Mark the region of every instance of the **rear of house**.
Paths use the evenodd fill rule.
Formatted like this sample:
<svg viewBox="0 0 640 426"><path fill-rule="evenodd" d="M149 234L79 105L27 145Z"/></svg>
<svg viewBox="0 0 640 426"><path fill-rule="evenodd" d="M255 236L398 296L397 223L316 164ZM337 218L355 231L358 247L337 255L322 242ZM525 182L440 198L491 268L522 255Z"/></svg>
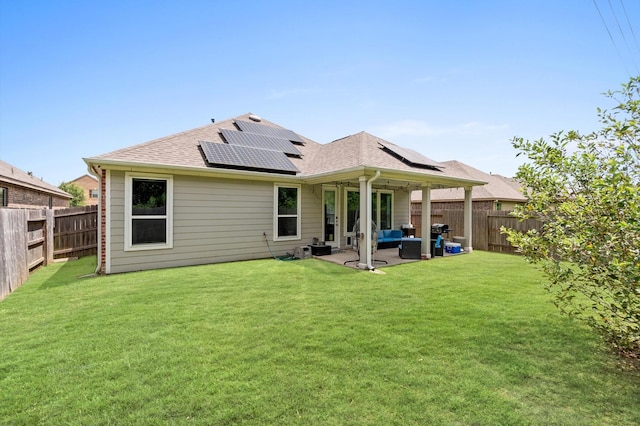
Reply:
<svg viewBox="0 0 640 426"><path fill-rule="evenodd" d="M468 188L482 183L464 176L456 176L442 171L435 162L414 153L412 160L426 164L415 164L403 157L411 154L392 144L363 132L323 145L251 114L242 116L84 160L100 181L100 233L99 270L110 273L263 258L291 253L297 248L320 240L334 248L349 248L355 237L353 230L356 219L369 217L378 229L397 229L410 221L410 191L425 185L437 187L463 185Z"/></svg>

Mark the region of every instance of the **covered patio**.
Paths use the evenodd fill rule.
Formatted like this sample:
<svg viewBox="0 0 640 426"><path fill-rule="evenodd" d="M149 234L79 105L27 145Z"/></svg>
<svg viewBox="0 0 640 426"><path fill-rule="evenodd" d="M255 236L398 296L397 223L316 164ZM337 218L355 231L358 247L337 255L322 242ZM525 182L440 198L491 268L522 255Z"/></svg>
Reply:
<svg viewBox="0 0 640 426"><path fill-rule="evenodd" d="M422 212L431 212L431 190L446 188L462 188L464 192L464 228L456 230L463 244L461 248L469 254L472 250L472 187L486 184L458 170L449 170L444 166L410 149L403 148L374 136L362 132L333 142L325 146L322 161L314 162L302 179L305 184L322 187L324 191L333 191L335 203L328 207L324 205L323 221L331 224L330 228L323 227L320 240L351 255L346 258L344 253L336 253L343 261L360 259L352 263L362 269L373 269L381 265L373 260L386 260L392 265L416 260L399 258L397 249L392 250L393 255L386 259L386 252L380 251L373 256L369 249L374 243L376 230L399 230L411 221L411 191L422 190ZM431 214L422 214L420 235L415 235L421 242L418 252L426 257L432 257ZM360 257L351 250L355 245L360 249ZM382 196L388 200L383 215Z"/></svg>
<svg viewBox="0 0 640 426"><path fill-rule="evenodd" d="M378 249L372 256L372 266L376 269L408 263L427 261L420 259L400 258L398 248L387 248L385 249ZM358 253L354 250L350 248L349 249L333 250L330 255L314 256L313 257L324 261L355 268L359 268ZM441 259L444 257L460 255L444 253L444 255L434 257L433 260ZM463 252L459 254L465 254Z"/></svg>

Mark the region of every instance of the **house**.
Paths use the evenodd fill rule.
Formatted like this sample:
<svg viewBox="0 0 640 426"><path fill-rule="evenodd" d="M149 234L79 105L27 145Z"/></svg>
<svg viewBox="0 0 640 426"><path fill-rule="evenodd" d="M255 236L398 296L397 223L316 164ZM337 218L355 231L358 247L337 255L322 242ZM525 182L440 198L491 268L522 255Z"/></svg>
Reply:
<svg viewBox="0 0 640 426"><path fill-rule="evenodd" d="M416 152L363 132L325 144L321 144L253 114L246 114L222 121L93 157L84 159L90 170L99 180L99 272L110 273L262 258L285 254L316 239L336 248L349 248L355 239L360 242L360 268L372 268L372 253L367 250L374 236L371 230L372 221L380 229L398 229L410 220L411 190L423 189L423 205L429 209L431 189L464 187L470 205L471 187L486 183L455 170L448 171L446 167ZM430 254L429 234L422 241L422 253ZM359 217L364 225L356 235L353 228ZM426 214L423 229L430 229L430 217ZM465 219L471 223L471 208L465 210ZM469 230L467 250L471 250L472 237Z"/></svg>
<svg viewBox="0 0 640 426"><path fill-rule="evenodd" d="M36 177L30 172L25 172L6 162L0 160L0 207L19 208L36 209L47 208L56 209L69 207L72 196L64 191Z"/></svg>
<svg viewBox="0 0 640 426"><path fill-rule="evenodd" d="M98 180L94 177L86 174L68 182L76 185L83 190L85 195L85 199L84 204L90 206L98 204Z"/></svg>
<svg viewBox="0 0 640 426"><path fill-rule="evenodd" d="M475 179L486 181L486 185L472 187L472 207L474 211L486 210L497 211L503 210L508 211L512 210L516 204L526 203L526 198L520 190L521 185L512 178L508 178L497 174L488 174L458 161L446 161L441 163L446 166L448 170L458 170ZM460 188L444 188L431 191L431 210L462 210L464 206L464 191ZM414 211L419 210L422 197L421 190L412 192L412 202L415 206Z"/></svg>

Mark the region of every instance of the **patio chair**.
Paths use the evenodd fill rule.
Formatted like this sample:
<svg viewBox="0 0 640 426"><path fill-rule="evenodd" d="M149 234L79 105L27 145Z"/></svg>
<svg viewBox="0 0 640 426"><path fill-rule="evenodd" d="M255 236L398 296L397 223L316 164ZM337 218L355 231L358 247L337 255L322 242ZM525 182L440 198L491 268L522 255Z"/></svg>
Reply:
<svg viewBox="0 0 640 426"><path fill-rule="evenodd" d="M360 219L358 218L355 223L353 229L354 237L352 237L352 247L357 254L358 257L354 260L348 260L343 263L343 265L347 265L349 263L355 263L360 261L359 243L360 233ZM375 260L375 254L377 251L377 225L372 220L371 227L372 236L371 240L372 264L375 264L375 262L387 264L389 262L382 260Z"/></svg>

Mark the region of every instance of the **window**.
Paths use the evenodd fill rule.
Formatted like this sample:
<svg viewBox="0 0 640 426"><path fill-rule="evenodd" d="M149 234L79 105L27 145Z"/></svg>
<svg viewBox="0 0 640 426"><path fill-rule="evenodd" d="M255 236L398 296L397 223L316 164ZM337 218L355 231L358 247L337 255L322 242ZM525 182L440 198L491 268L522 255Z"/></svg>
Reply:
<svg viewBox="0 0 640 426"><path fill-rule="evenodd" d="M8 205L8 192L6 188L0 187L0 207L3 207Z"/></svg>
<svg viewBox="0 0 640 426"><path fill-rule="evenodd" d="M360 196L359 191L353 190L347 190L346 197L346 224L347 227L346 232L349 233L353 232L354 227L359 215Z"/></svg>
<svg viewBox="0 0 640 426"><path fill-rule="evenodd" d="M127 174L125 182L125 250L159 249L172 247L172 205L173 181L171 176L138 174Z"/></svg>
<svg viewBox="0 0 640 426"><path fill-rule="evenodd" d="M378 230L388 229L392 229L393 225L393 193L390 191L372 190L371 204L372 214L372 219L376 224ZM354 225L359 216L360 196L359 190L353 189L347 189L346 194L346 228L345 233L352 233Z"/></svg>
<svg viewBox="0 0 640 426"><path fill-rule="evenodd" d="M276 185L274 193L275 218L274 225L274 232L275 240L279 240L300 239L300 213L301 209L300 196L300 186L284 186Z"/></svg>
<svg viewBox="0 0 640 426"><path fill-rule="evenodd" d="M98 189L91 189L90 192L90 198L98 198Z"/></svg>
<svg viewBox="0 0 640 426"><path fill-rule="evenodd" d="M379 213L374 217L378 217L378 229L392 229L393 227L392 213L393 209L393 194L386 192L379 192L379 202L377 212Z"/></svg>

